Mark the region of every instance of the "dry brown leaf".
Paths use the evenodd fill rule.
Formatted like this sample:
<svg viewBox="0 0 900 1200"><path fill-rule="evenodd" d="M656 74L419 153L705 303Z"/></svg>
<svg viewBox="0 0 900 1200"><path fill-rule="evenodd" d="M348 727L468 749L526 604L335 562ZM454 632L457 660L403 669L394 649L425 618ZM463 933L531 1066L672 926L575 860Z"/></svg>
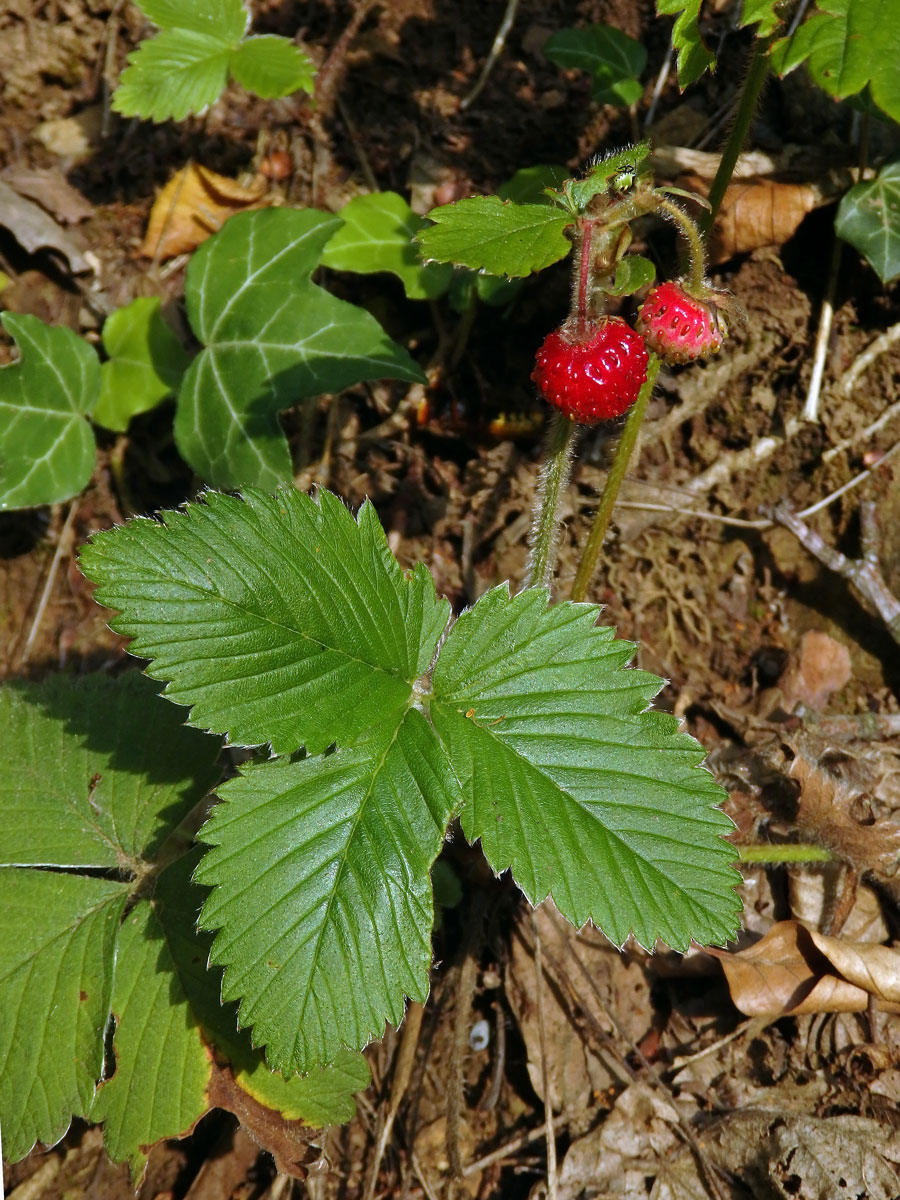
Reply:
<svg viewBox="0 0 900 1200"><path fill-rule="evenodd" d="M823 632L811 630L803 634L798 655L791 661L779 680L785 710L790 713L799 702L816 711L820 711L831 695L845 686L851 678L851 661L847 647Z"/></svg>
<svg viewBox="0 0 900 1200"><path fill-rule="evenodd" d="M734 953L713 949L707 951L721 962L734 1004L744 1015L774 1017L812 1013L865 1011L873 1000L884 1011L900 1011L900 950L866 943L856 943L811 932L794 920L775 923L761 940L745 950Z"/></svg>
<svg viewBox="0 0 900 1200"><path fill-rule="evenodd" d="M819 189L807 184L781 183L766 178L732 184L726 189L709 245L711 264L723 263L736 255L767 246L781 246L794 234L805 216L822 202L822 195ZM681 185L702 195L707 195L709 182L693 175L679 179Z"/></svg>
<svg viewBox="0 0 900 1200"><path fill-rule="evenodd" d="M33 200L58 221L64 224L77 224L93 215L95 208L85 197L70 184L58 167L34 168L20 164L7 167L0 173L2 179L21 195Z"/></svg>
<svg viewBox="0 0 900 1200"><path fill-rule="evenodd" d="M242 211L260 207L268 185L264 177L258 176L246 187L195 163L189 163L169 180L154 203L145 237L138 252L142 256L162 260L193 250L220 229L229 216Z"/></svg>
<svg viewBox="0 0 900 1200"><path fill-rule="evenodd" d="M868 1005L868 994L864 989L827 972L808 930L793 920L775 923L761 940L745 950L734 953L712 949L707 952L720 959L734 1004L744 1015L777 1017L804 1013L864 1011Z"/></svg>

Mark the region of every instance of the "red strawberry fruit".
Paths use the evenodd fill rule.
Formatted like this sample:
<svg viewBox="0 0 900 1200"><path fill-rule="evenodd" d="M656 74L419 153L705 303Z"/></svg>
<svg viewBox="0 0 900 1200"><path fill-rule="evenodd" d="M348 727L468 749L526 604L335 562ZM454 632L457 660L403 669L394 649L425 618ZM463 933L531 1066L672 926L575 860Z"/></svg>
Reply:
<svg viewBox="0 0 900 1200"><path fill-rule="evenodd" d="M635 400L647 376L648 354L642 338L620 317L608 317L597 322L568 322L547 337L538 352L532 378L547 401L573 420L588 425L622 415Z"/></svg>
<svg viewBox="0 0 900 1200"><path fill-rule="evenodd" d="M651 289L639 311L636 328L644 337L648 347L669 363L685 363L717 353L722 346L727 330L724 320L715 306L688 293L680 282L665 282Z"/></svg>

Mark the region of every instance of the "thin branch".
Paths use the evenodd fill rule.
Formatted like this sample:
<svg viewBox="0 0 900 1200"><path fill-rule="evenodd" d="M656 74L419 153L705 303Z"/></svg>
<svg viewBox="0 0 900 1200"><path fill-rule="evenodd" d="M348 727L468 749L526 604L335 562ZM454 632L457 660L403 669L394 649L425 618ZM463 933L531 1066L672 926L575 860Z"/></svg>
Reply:
<svg viewBox="0 0 900 1200"><path fill-rule="evenodd" d="M520 0L507 0L507 6L490 51L477 80L470 92L463 98L460 104L460 111L464 112L479 96L505 47L505 43L514 22L518 6Z"/></svg>

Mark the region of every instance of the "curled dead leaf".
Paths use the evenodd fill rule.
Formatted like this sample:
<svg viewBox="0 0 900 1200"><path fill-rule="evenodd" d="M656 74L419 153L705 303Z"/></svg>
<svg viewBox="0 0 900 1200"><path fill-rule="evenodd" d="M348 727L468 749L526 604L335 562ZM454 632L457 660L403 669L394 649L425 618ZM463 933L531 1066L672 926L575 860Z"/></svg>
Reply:
<svg viewBox="0 0 900 1200"><path fill-rule="evenodd" d="M713 265L724 262L738 254L745 253L767 246L781 246L793 235L807 214L825 201L820 189L810 184L783 183L768 179L754 179L732 184L726 189L709 245L710 260ZM678 180L681 186L705 196L709 189L709 182L691 174Z"/></svg>
<svg viewBox="0 0 900 1200"><path fill-rule="evenodd" d="M865 1011L873 1000L881 1010L900 1012L900 951L889 947L850 942L811 932L795 921L777 922L761 940L744 950L734 953L713 949L707 952L720 960L734 1005L746 1016L777 1017L810 1013Z"/></svg>
<svg viewBox="0 0 900 1200"><path fill-rule="evenodd" d="M816 711L821 709L832 694L845 686L851 678L851 661L847 647L823 632L811 630L803 634L798 655L792 658L779 681L782 692L784 709L790 713L799 702Z"/></svg>
<svg viewBox="0 0 900 1200"><path fill-rule="evenodd" d="M163 260L193 250L219 230L227 219L236 213L263 206L268 183L264 177L258 175L246 186L194 163L189 163L172 177L162 190L153 205L146 233L138 252L141 256Z"/></svg>

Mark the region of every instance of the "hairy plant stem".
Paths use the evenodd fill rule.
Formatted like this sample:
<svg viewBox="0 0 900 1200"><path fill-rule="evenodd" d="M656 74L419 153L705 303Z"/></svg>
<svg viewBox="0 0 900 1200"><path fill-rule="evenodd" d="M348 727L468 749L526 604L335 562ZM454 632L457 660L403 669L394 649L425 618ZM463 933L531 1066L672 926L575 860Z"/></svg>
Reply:
<svg viewBox="0 0 900 1200"><path fill-rule="evenodd" d="M705 271L705 251L703 239L695 222L675 203L661 197L658 204L658 211L677 226L688 245L689 271L686 290L690 293L702 294Z"/></svg>
<svg viewBox="0 0 900 1200"><path fill-rule="evenodd" d="M741 862L774 864L779 863L817 862L832 861L835 856L824 847L813 844L797 843L773 844L758 844L733 844Z"/></svg>
<svg viewBox="0 0 900 1200"><path fill-rule="evenodd" d="M712 229L727 187L730 182L739 156L747 138L769 68L768 51L771 39L760 39L756 43L734 116L732 127L708 196L710 210L702 215L699 222L701 234L706 238Z"/></svg>
<svg viewBox="0 0 900 1200"><path fill-rule="evenodd" d="M559 514L563 492L569 480L577 424L561 413L555 413L549 429L533 512L533 522L530 541L530 555L524 586L549 586L556 561L559 532Z"/></svg>
<svg viewBox="0 0 900 1200"><path fill-rule="evenodd" d="M584 600L593 577L621 484L636 444L639 431L660 366L660 361L656 354L650 352L648 362L647 377L630 412L620 439L612 465L607 477L592 527L577 570L570 597L574 601Z"/></svg>
<svg viewBox="0 0 900 1200"><path fill-rule="evenodd" d="M588 319L592 274L592 265L591 258L594 221L583 219L581 225L581 240L580 251L575 283L576 290L575 301L576 314L579 321L585 323Z"/></svg>

